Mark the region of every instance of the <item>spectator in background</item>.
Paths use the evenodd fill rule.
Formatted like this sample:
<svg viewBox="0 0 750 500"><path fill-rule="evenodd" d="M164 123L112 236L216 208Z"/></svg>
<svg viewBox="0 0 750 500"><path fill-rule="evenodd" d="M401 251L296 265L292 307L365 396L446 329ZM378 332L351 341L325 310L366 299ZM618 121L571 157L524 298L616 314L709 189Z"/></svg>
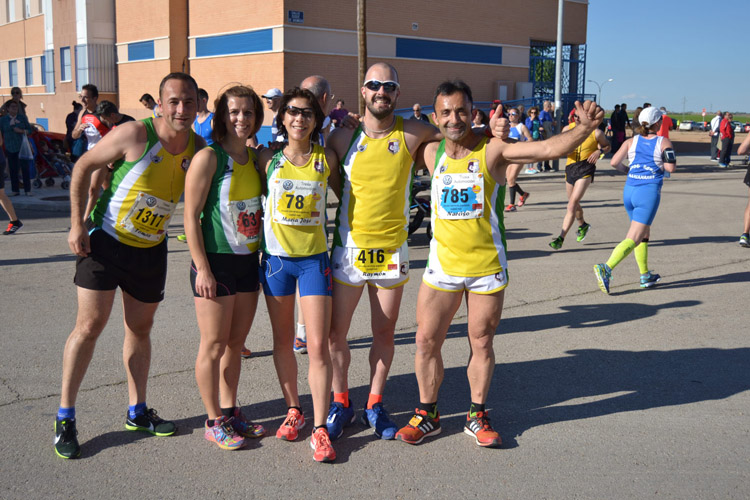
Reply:
<svg viewBox="0 0 750 500"><path fill-rule="evenodd" d="M5 151L8 161L10 179L12 192L11 196L18 196L20 193L19 180L19 168L21 171L25 194L30 195L31 187L29 167L29 161L18 159L24 136L31 134L31 127L25 115L20 114L18 102L10 100L5 103L7 114L0 118L0 130L2 133L5 146Z"/></svg>
<svg viewBox="0 0 750 500"><path fill-rule="evenodd" d="M329 117L335 127L343 127L343 119L347 116L349 112L344 106L345 102L341 99L336 101L336 105L334 109L330 112Z"/></svg>
<svg viewBox="0 0 750 500"><path fill-rule="evenodd" d="M543 128L539 116L539 108L533 105L529 110L528 116L525 122L526 127L530 132L533 141L538 141L543 139ZM532 174L542 172L542 162L539 162L536 169L533 168L533 164L529 164L529 168L524 172L527 174Z"/></svg>
<svg viewBox="0 0 750 500"><path fill-rule="evenodd" d="M426 115L422 114L420 104L416 103L413 107L413 114L410 118L410 119L421 120L429 123L429 119Z"/></svg>
<svg viewBox="0 0 750 500"><path fill-rule="evenodd" d="M709 134L711 137L711 147L710 151L711 161L715 161L718 162L719 158L719 149L720 145L719 141L720 137L720 124L722 120L723 115L721 111L717 111L715 116L711 119L710 126Z"/></svg>
<svg viewBox="0 0 750 500"><path fill-rule="evenodd" d="M76 124L78 119L78 115L82 109L82 105L76 101L72 101L73 111L67 115L65 121L66 129L66 133L65 140L67 147L71 152L71 159L75 162L77 159L79 157L73 154L73 146L74 140L72 137L72 132ZM81 152L84 150L82 148Z"/></svg>
<svg viewBox="0 0 750 500"><path fill-rule="evenodd" d="M543 102L543 108L540 114L540 119L544 132L543 139L548 139L556 134L557 127L553 116L554 110L554 104L548 100ZM558 160L553 161L554 169L550 164L549 160L544 161L544 170L549 171L553 170L557 171Z"/></svg>
<svg viewBox="0 0 750 500"><path fill-rule="evenodd" d="M661 126L656 136L669 138L669 131L674 128L674 124L672 119L667 115L667 111L663 105L660 109L662 116L662 121Z"/></svg>
<svg viewBox="0 0 750 500"><path fill-rule="evenodd" d="M728 168L730 163L735 134L734 132L734 128L731 122L733 118L733 114L729 112L725 112L722 120L720 124L721 154L719 162L719 166L723 168Z"/></svg>
<svg viewBox="0 0 750 500"><path fill-rule="evenodd" d="M213 143L212 134L213 129L212 124L214 113L209 111L207 105L209 98L207 91L205 89L199 88L198 93L198 109L196 117L192 126L193 130L205 140L207 145L211 145Z"/></svg>
<svg viewBox="0 0 750 500"><path fill-rule="evenodd" d="M109 131L109 127L100 120L99 116L96 112L98 101L98 90L96 86L92 84L87 84L82 87L80 97L84 107L80 113L76 126L73 130L71 135L73 139L78 139L84 135L87 143L86 150L91 150Z"/></svg>
<svg viewBox="0 0 750 500"><path fill-rule="evenodd" d="M161 112L158 105L153 98L149 93L146 93L141 96L140 101L143 106L148 109L152 111L152 114L154 118L161 116Z"/></svg>
<svg viewBox="0 0 750 500"><path fill-rule="evenodd" d="M472 127L475 133L486 133L489 127L489 119L486 113L484 113L481 109L475 108L475 113L472 122Z"/></svg>
<svg viewBox="0 0 750 500"><path fill-rule="evenodd" d="M111 129L112 129L124 123L135 120L132 116L119 113L119 109L112 101L104 100L97 104L95 114L99 116L100 120Z"/></svg>
<svg viewBox="0 0 750 500"><path fill-rule="evenodd" d="M271 128L271 139L269 142L269 146L276 142L283 143L284 139L280 133L276 121L276 115L279 109L282 93L278 88L271 88L264 95L260 96L265 100L267 109L269 110L273 117Z"/></svg>
<svg viewBox="0 0 750 500"><path fill-rule="evenodd" d="M651 107L651 103L645 102L642 107L642 109L646 109L650 107ZM638 125L639 127L641 126L639 125Z"/></svg>
<svg viewBox="0 0 750 500"><path fill-rule="evenodd" d="M518 105L517 108L520 114L520 123L521 123L525 124L528 117L525 111L525 106L523 105Z"/></svg>
<svg viewBox="0 0 750 500"><path fill-rule="evenodd" d="M620 146L625 141L625 124L622 119L621 108L620 104L616 105L614 110L610 117L610 122L612 133L611 145L613 154L616 153Z"/></svg>
<svg viewBox="0 0 750 500"><path fill-rule="evenodd" d="M2 108L0 108L0 116L7 114L7 107L8 103L13 102L17 102L19 109L17 113L26 117L26 103L23 102L22 99L23 98L21 89L18 87L13 87L11 90L11 100L10 100L3 104Z"/></svg>
<svg viewBox="0 0 750 500"><path fill-rule="evenodd" d="M631 122L628 116L627 111L627 105L626 103L622 103L620 107L620 115L622 122L624 124L624 128L626 131L629 127L630 129ZM624 138L623 141L624 143Z"/></svg>

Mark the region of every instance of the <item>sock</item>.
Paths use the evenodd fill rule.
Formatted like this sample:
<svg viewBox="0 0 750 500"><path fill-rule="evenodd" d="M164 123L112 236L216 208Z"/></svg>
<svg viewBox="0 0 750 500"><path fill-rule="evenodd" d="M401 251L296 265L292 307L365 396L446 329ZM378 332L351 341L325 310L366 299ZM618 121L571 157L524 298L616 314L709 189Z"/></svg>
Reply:
<svg viewBox="0 0 750 500"><path fill-rule="evenodd" d="M344 405L344 407L349 407L350 405L349 401L348 390L347 391L340 393L335 393L334 391L334 402L336 402L340 403Z"/></svg>
<svg viewBox="0 0 750 500"><path fill-rule="evenodd" d="M437 402L431 403L424 403L420 402L419 409L427 412L428 416L433 419L437 418L438 413L437 406Z"/></svg>
<svg viewBox="0 0 750 500"><path fill-rule="evenodd" d="M526 194L522 189L519 184L516 184L513 189L521 196L523 196Z"/></svg>
<svg viewBox="0 0 750 500"><path fill-rule="evenodd" d="M516 195L515 186L510 189L509 197L510 195L510 205L515 205L515 201Z"/></svg>
<svg viewBox="0 0 750 500"><path fill-rule="evenodd" d="M328 425L324 424L319 426L314 426L313 431L314 434L318 429L326 429L326 433L327 431L327 426Z"/></svg>
<svg viewBox="0 0 750 500"><path fill-rule="evenodd" d="M213 427L215 424L215 420L213 419L207 419L207 426L209 427Z"/></svg>
<svg viewBox="0 0 750 500"><path fill-rule="evenodd" d="M289 405L288 410L291 409L295 409L299 411L301 413L303 413L301 407L295 406L290 406Z"/></svg>
<svg viewBox="0 0 750 500"><path fill-rule="evenodd" d="M141 415L145 414L147 406L145 402L141 403L134 405L129 405L129 418L133 419Z"/></svg>
<svg viewBox="0 0 750 500"><path fill-rule="evenodd" d="M75 420L75 406L69 408L59 407L57 415L57 420L61 421L66 419L71 420Z"/></svg>
<svg viewBox="0 0 750 500"><path fill-rule="evenodd" d="M610 256L606 264L610 269L614 269L620 262L632 252L635 247L635 242L631 239L625 239L615 247Z"/></svg>
<svg viewBox="0 0 750 500"><path fill-rule="evenodd" d="M648 267L648 239L644 239L639 245L635 247L634 251L634 255L639 268L641 274L647 274L649 270Z"/></svg>
<svg viewBox="0 0 750 500"><path fill-rule="evenodd" d="M744 233L740 236L746 236L744 237L750 238L750 233Z"/></svg>
<svg viewBox="0 0 750 500"><path fill-rule="evenodd" d="M369 395L366 409L372 409L373 405L382 402L383 397L384 396L371 393L369 393Z"/></svg>
<svg viewBox="0 0 750 500"><path fill-rule="evenodd" d="M220 410L223 416L228 417L232 417L234 414L234 412L237 407L231 407L229 408L220 408Z"/></svg>
<svg viewBox="0 0 750 500"><path fill-rule="evenodd" d="M297 323L296 330L296 337L302 339L300 340L306 341L306 328L305 324L303 324Z"/></svg>
<svg viewBox="0 0 750 500"><path fill-rule="evenodd" d="M478 412L485 412L485 404L479 404L472 402L471 404L469 413L470 417L474 417Z"/></svg>

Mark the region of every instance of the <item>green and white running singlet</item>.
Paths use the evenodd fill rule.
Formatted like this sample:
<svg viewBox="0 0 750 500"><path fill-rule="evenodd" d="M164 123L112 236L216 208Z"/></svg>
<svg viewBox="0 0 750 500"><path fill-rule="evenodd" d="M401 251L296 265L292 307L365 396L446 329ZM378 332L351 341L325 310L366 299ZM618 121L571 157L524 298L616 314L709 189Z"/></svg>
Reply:
<svg viewBox="0 0 750 500"><path fill-rule="evenodd" d="M202 231L206 253L239 254L250 254L258 250L262 225L262 210L261 201L262 187L256 153L248 147L248 161L244 164L237 164L217 142L209 146L217 155L217 168L211 182L202 214Z"/></svg>
<svg viewBox="0 0 750 500"><path fill-rule="evenodd" d="M452 159L445 152L445 139L438 146L432 182L432 206L431 221L433 232L428 260L428 267L442 270L445 274L462 277L486 276L498 273L507 268L505 233L503 214L503 204L505 196L505 185L498 185L487 170L486 149L488 138L484 137L470 154L460 159Z"/></svg>
<svg viewBox="0 0 750 500"><path fill-rule="evenodd" d="M341 164L343 192L336 218L336 228L334 236L334 246L365 249L398 249L407 240L413 160L406 146L402 117L396 117L396 123L388 136L378 139L367 137L360 125L354 133L349 149Z"/></svg>
<svg viewBox="0 0 750 500"><path fill-rule="evenodd" d="M268 195L266 200L264 226L264 254L287 257L305 257L322 253L328 251L325 218L327 185L330 169L327 163L324 148L319 145L315 145L308 161L302 166L296 166L279 151L275 154L268 170Z"/></svg>
<svg viewBox="0 0 750 500"><path fill-rule="evenodd" d="M145 248L156 246L164 240L167 227L184 189L186 171L195 152L195 134L191 129L187 148L182 152L173 156L162 147L154 128L153 117L142 120L147 130L147 144L144 152L138 160L131 162L120 159L115 164L110 185L103 193L91 214L92 222L121 243L136 247Z"/></svg>

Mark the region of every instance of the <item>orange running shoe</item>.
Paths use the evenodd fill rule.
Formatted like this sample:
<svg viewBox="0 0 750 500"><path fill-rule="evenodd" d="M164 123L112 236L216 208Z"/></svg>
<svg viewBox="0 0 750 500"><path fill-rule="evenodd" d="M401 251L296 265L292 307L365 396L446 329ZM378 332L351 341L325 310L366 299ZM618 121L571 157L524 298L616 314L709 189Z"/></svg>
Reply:
<svg viewBox="0 0 750 500"><path fill-rule="evenodd" d="M396 434L395 438L409 444L418 444L422 442L425 437L432 436L439 434L441 430L439 419L439 412L434 419L429 416L426 411L417 408L413 416L407 425L399 430Z"/></svg>
<svg viewBox="0 0 750 500"><path fill-rule="evenodd" d="M250 349L249 349L243 345L242 349L241 350L241 357L246 359L251 357L252 355L252 353Z"/></svg>
<svg viewBox="0 0 750 500"><path fill-rule="evenodd" d="M284 421L277 431L276 436L277 438L288 441L294 441L298 436L298 431L305 426L305 419L303 414L296 408L289 408L287 415Z"/></svg>
<svg viewBox="0 0 750 500"><path fill-rule="evenodd" d="M310 441L310 447L314 450L313 459L317 462L321 462L325 463L332 462L336 459L336 454L332 446L326 427L324 426L313 431Z"/></svg>
<svg viewBox="0 0 750 500"><path fill-rule="evenodd" d="M475 412L473 418L468 413L464 431L465 433L475 438L477 445L484 447L500 447L502 443L500 436L492 427L487 412Z"/></svg>

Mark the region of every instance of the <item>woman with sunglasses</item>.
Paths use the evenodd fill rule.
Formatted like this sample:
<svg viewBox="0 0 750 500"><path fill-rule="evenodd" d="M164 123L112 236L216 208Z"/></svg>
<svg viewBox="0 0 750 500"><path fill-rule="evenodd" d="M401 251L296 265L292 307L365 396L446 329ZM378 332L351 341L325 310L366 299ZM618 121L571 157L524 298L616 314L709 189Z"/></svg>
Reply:
<svg viewBox="0 0 750 500"><path fill-rule="evenodd" d="M539 108L533 105L528 112L528 116L525 122L525 124L531 135L533 141L538 141L543 139L542 135L543 131L542 125L539 116ZM531 167L534 164L529 164L529 168L524 172L527 174L534 174L542 172L542 162L538 162L536 168Z"/></svg>
<svg viewBox="0 0 750 500"><path fill-rule="evenodd" d="M609 295L612 269L632 252L640 269L640 288L652 288L662 278L658 274L651 272L648 267L648 244L651 227L660 203L660 195L665 172L674 172L676 167L676 158L670 139L656 135L662 123L662 112L653 106L642 110L638 117L638 135L626 140L611 160L612 167L628 175L623 192L623 201L631 222L626 238L615 247L606 263L595 264L594 271L600 289ZM623 164L627 155L629 166Z"/></svg>
<svg viewBox="0 0 750 500"><path fill-rule="evenodd" d="M262 219L261 197L265 180L254 151L246 145L247 139L257 132L263 120L263 109L260 99L250 87L238 85L226 90L216 99L213 136L214 143L196 154L188 170L185 182L185 232L192 259L190 275L201 338L195 369L197 382L208 416L205 425L204 437L223 449L234 450L243 446L246 438L255 438L264 435L264 428L247 420L237 405L237 393L241 367L240 353L253 321L259 294L259 250Z"/></svg>
<svg viewBox="0 0 750 500"><path fill-rule="evenodd" d="M319 145L319 138L325 117L314 95L308 90L296 88L283 94L276 120L280 133L288 142L277 153L266 149L261 154L261 162L266 168L268 191L265 208L263 252L261 280L273 331L273 356L278 378L288 409L286 418L276 433L277 438L293 442L298 436L298 431L305 426L305 419L301 409L297 385L297 363L293 348L295 337L294 309L295 305L295 290L299 287L300 307L305 319L309 362L308 379L313 402L314 424L310 444L314 451L313 460L320 462L332 462L336 456L329 437L326 422L332 379L332 364L328 346L332 300L332 284L325 223L326 196L329 183L336 193L340 193L339 163L334 152Z"/></svg>
<svg viewBox="0 0 750 500"><path fill-rule="evenodd" d="M589 135L587 139L568 155L565 174L566 190L568 201L561 231L558 237L551 241L548 246L557 251L562 247L565 238L575 219L580 223L577 232L577 241L580 242L584 240L591 226L585 222L583 211L580 202L589 186L593 182L596 169L596 161L610 150L610 145L603 131L599 127ZM563 133L572 129L581 122L574 109L570 114L570 123L563 129Z"/></svg>
<svg viewBox="0 0 750 500"><path fill-rule="evenodd" d="M519 208L524 205L530 194L524 191L516 181L521 170L525 166L522 164L508 164L506 173L508 190L510 198L510 204L506 206L505 212L516 212L516 194L520 196L518 204ZM509 110L507 114L510 125L509 140L516 142L532 141L532 135L526 126L520 122L521 113L518 108L513 107Z"/></svg>

